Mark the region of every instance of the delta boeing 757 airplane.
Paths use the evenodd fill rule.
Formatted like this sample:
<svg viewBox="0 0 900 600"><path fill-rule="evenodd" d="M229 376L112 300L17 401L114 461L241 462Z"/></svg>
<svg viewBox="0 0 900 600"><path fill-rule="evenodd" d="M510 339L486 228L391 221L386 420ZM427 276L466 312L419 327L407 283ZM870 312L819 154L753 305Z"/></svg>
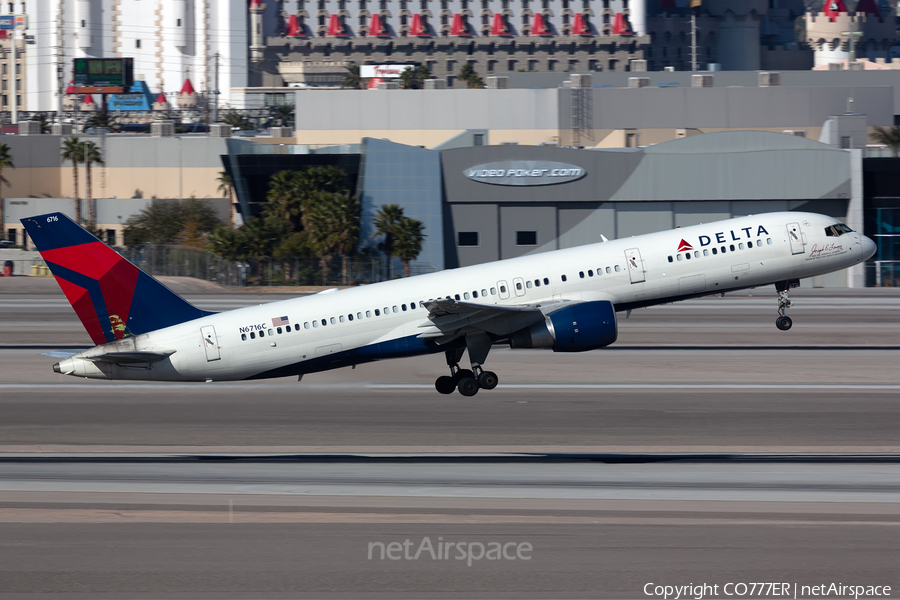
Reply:
<svg viewBox="0 0 900 600"><path fill-rule="evenodd" d="M437 378L434 388L445 395L457 390L466 397L497 386L498 376L483 367L493 344L505 343L514 348L550 348L558 352L581 352L605 347L617 341L617 312L735 290L774 284L778 292L778 330L791 329L789 292L800 280L857 265L875 254L875 242L830 217L811 213L779 212L703 224L342 290L327 290L314 295L218 313L198 309L135 266L60 212L23 219L24 226L95 344L93 349L64 355L53 371L91 379L170 381L224 381L296 376L375 361L444 352L451 373ZM471 369L458 366L466 350Z"/></svg>

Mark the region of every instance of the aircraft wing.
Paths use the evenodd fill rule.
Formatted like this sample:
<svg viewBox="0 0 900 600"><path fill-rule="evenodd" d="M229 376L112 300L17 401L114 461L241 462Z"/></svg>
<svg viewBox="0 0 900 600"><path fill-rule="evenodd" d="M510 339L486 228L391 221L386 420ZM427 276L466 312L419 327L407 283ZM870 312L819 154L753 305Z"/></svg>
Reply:
<svg viewBox="0 0 900 600"><path fill-rule="evenodd" d="M161 361L175 353L175 350L166 350L162 351L142 351L120 352L106 352L98 355L83 357L87 360L94 362L104 362L118 364L153 363Z"/></svg>
<svg viewBox="0 0 900 600"><path fill-rule="evenodd" d="M432 339L441 344L446 343L466 334L482 331L493 335L505 335L541 321L545 315L575 301L569 300L557 300L532 304L506 305L481 304L444 299L425 301L424 306L428 311L428 321L418 327L423 330L418 337Z"/></svg>

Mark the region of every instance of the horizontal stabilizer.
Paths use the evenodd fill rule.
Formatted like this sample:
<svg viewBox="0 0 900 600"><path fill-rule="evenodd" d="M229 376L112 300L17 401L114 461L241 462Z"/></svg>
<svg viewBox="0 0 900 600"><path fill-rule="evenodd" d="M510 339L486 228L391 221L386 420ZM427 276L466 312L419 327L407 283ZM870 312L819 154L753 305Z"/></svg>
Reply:
<svg viewBox="0 0 900 600"><path fill-rule="evenodd" d="M119 364L153 363L161 361L175 353L175 350L168 350L164 351L155 351L111 352L85 357L85 359L94 362L103 362Z"/></svg>
<svg viewBox="0 0 900 600"><path fill-rule="evenodd" d="M62 359L69 358L85 350L81 349L78 349L76 350L56 350L41 354L41 356L44 356Z"/></svg>

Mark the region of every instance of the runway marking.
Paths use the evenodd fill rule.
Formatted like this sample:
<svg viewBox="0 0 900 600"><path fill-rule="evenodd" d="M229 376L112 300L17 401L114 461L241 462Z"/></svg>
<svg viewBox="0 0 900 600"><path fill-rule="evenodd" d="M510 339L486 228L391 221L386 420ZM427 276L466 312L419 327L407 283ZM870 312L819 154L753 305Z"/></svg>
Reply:
<svg viewBox="0 0 900 600"><path fill-rule="evenodd" d="M0 508L0 523L257 523L319 523L352 524L366 523L463 525L468 524L514 524L641 525L674 525L687 526L720 525L744 526L751 525L799 526L852 526L893 527L900 526L900 520L823 520L750 518L632 517L555 516L546 514L524 515L387 513L366 513L294 511L257 511L241 510L240 505L234 507L232 522L227 505L220 510L185 511L181 510L78 509Z"/></svg>

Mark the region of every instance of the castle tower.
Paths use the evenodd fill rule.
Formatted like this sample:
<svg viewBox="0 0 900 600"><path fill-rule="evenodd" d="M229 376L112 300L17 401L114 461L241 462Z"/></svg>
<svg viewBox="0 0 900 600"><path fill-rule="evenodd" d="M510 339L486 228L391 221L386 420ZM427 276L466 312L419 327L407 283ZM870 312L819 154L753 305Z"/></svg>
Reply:
<svg viewBox="0 0 900 600"><path fill-rule="evenodd" d="M647 4L648 0L628 0L627 7L628 12L627 16L634 34L639 36L647 34Z"/></svg>
<svg viewBox="0 0 900 600"><path fill-rule="evenodd" d="M723 70L759 70L761 66L760 20L768 13L769 0L705 0L702 5L718 21L718 58Z"/></svg>
<svg viewBox="0 0 900 600"><path fill-rule="evenodd" d="M250 7L250 24L251 34L250 55L251 61L261 61L264 59L265 45L263 26L263 16L266 6L261 0L251 0Z"/></svg>
<svg viewBox="0 0 900 600"><path fill-rule="evenodd" d="M816 67L849 60L852 36L856 45L855 58L873 58L886 56L895 36L893 15L884 16L873 3L860 2L861 9L852 14L840 0L827 0L823 13L806 13L805 17L808 43L814 50ZM851 32L859 32L859 35L851 35Z"/></svg>

